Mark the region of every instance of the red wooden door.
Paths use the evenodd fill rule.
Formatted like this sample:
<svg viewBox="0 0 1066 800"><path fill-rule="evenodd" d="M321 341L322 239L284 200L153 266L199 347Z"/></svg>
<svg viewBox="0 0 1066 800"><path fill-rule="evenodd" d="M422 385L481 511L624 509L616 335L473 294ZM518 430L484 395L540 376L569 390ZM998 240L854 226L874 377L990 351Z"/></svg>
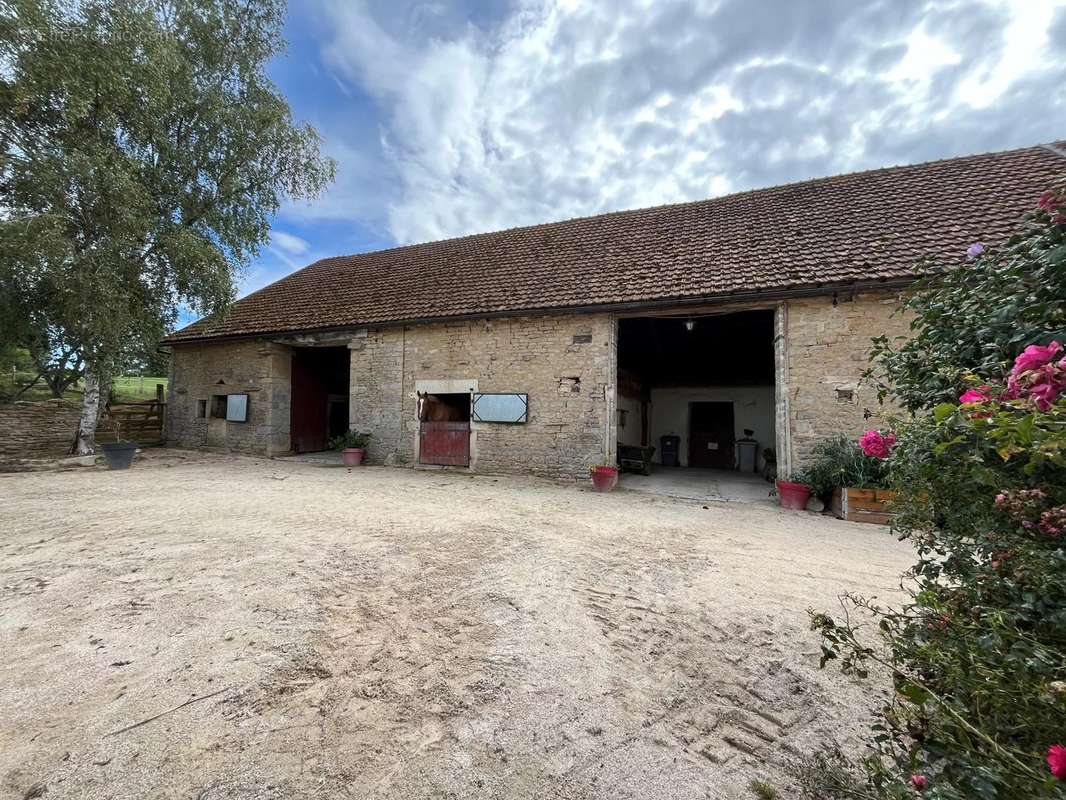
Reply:
<svg viewBox="0 0 1066 800"><path fill-rule="evenodd" d="M326 449L329 425L329 403L327 390L318 371L297 351L293 353L291 379L291 427L290 432L293 452L312 452Z"/></svg>
<svg viewBox="0 0 1066 800"><path fill-rule="evenodd" d="M690 404L689 453L688 466L730 469L734 468L734 443L735 435L733 402L695 402Z"/></svg>
<svg viewBox="0 0 1066 800"><path fill-rule="evenodd" d="M419 463L426 464L460 466L469 466L470 444L470 423L453 421L422 421L420 427Z"/></svg>

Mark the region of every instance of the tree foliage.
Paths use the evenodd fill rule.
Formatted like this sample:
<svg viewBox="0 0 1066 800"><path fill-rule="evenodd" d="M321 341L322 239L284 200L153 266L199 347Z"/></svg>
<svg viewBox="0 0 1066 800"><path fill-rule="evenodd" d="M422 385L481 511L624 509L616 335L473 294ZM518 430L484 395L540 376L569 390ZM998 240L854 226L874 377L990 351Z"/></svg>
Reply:
<svg viewBox="0 0 1066 800"><path fill-rule="evenodd" d="M334 164L319 154L319 137L310 126L294 124L286 102L264 73L267 62L282 50L283 1L274 0L12 0L0 13L0 327L5 342L55 329L76 346L91 371L105 374L133 354L143 356L174 323L181 304L201 313L221 313L234 297L235 278L267 240L271 220L284 198L313 197L333 178Z"/></svg>
<svg viewBox="0 0 1066 800"><path fill-rule="evenodd" d="M823 636L823 664L836 660L848 671L865 677L870 661L882 665L892 676L895 690L869 735L870 753L856 760L821 752L800 772L808 798L1018 798L1066 798L1066 754L1066 680L1066 360L1059 345L1066 297L1064 230L1058 195L1050 194L1006 247L985 252L959 273L928 282L912 300L914 340L899 347L880 347L877 365L893 398L916 413L895 423L896 443L889 460L890 480L900 497L894 529L915 544L919 560L910 572L909 601L900 609L887 608L861 597L846 597L841 612L812 614L812 624ZM1007 324L1004 308L1019 316L1017 324ZM922 377L921 363L929 363L932 374ZM863 627L876 621L876 636Z"/></svg>

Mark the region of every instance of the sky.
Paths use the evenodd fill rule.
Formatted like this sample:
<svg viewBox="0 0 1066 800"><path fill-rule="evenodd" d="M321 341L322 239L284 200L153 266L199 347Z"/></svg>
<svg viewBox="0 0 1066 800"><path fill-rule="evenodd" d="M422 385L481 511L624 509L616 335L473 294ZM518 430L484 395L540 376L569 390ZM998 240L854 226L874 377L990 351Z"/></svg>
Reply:
<svg viewBox="0 0 1066 800"><path fill-rule="evenodd" d="M413 0L290 0L285 32L290 47L268 69L299 120L311 122L338 163L337 180L320 199L284 205L274 221L270 244L242 278L241 296L323 257L618 210L690 200L839 173L1017 147L1066 138L1066 0L930 0L588 0L460 0L442 3Z"/></svg>

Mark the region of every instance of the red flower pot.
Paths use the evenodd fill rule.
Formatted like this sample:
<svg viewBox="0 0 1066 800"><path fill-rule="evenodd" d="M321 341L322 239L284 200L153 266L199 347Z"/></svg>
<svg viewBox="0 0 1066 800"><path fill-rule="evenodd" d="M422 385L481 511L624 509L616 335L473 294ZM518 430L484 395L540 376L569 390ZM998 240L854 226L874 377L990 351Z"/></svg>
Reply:
<svg viewBox="0 0 1066 800"><path fill-rule="evenodd" d="M804 484L781 480L777 480L776 485L781 507L793 510L804 510L810 497L810 487Z"/></svg>
<svg viewBox="0 0 1066 800"><path fill-rule="evenodd" d="M616 485L618 478L618 468L611 466L599 466L591 468L590 472L594 490L601 492L607 492L612 490Z"/></svg>
<svg viewBox="0 0 1066 800"><path fill-rule="evenodd" d="M342 451L342 460L345 465L351 467L361 465L366 451L362 448L347 448Z"/></svg>

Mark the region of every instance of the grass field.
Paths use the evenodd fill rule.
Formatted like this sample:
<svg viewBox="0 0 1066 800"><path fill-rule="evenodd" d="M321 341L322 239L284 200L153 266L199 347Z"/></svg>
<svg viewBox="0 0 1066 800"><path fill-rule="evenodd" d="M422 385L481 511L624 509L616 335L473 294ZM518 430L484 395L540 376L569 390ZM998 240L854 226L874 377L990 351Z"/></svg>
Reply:
<svg viewBox="0 0 1066 800"><path fill-rule="evenodd" d="M154 399L156 395L156 384L162 384L165 392L168 381L167 377L123 376L115 379L113 383L113 395L120 400L143 400Z"/></svg>
<svg viewBox="0 0 1066 800"><path fill-rule="evenodd" d="M124 376L113 379L113 397L118 402L130 402L154 399L156 395L156 384L162 384L166 388L168 381L167 377L147 376ZM37 401L52 397L46 385L42 381L18 398L27 401ZM0 397L11 397L17 390L13 386L12 374L0 375ZM80 401L83 391L83 384L79 382L65 393L64 398L68 400ZM28 374L17 374L16 378L19 388L34 377Z"/></svg>

